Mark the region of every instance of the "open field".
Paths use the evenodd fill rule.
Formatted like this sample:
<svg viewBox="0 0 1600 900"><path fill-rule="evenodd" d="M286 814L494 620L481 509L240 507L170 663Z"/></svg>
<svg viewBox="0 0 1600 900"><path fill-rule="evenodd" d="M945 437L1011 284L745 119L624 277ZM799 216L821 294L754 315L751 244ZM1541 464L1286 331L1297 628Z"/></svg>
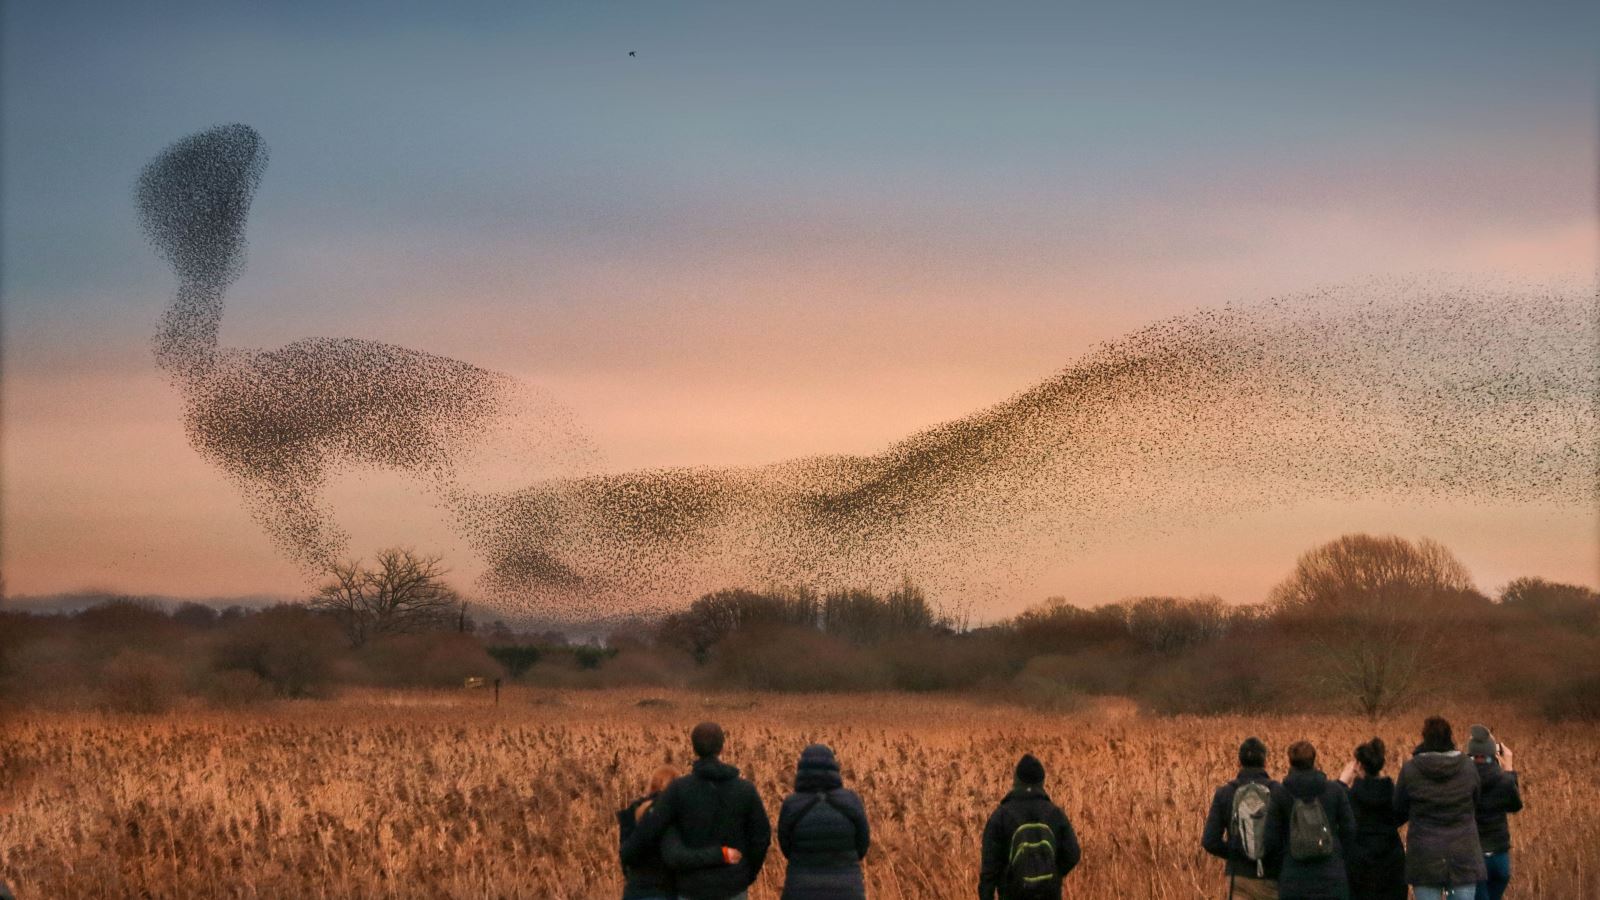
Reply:
<svg viewBox="0 0 1600 900"><path fill-rule="evenodd" d="M873 897L966 898L973 895L981 822L1009 785L1011 766L1024 750L1038 754L1049 769L1048 788L1078 826L1086 861L1068 881L1069 897L1221 897L1220 867L1198 850L1198 836L1212 786L1233 775L1232 750L1247 732L1267 739L1280 774L1283 747L1299 736L1316 742L1331 773L1372 730L1363 720L1320 717L1151 719L1116 705L1065 716L991 706L967 698L894 695L696 695L635 690L552 693L517 689L492 708L483 693L350 694L339 700L287 703L242 712L187 710L160 717L18 712L7 721L0 743L0 873L22 898L380 896L589 898L619 895L613 811L639 792L651 768L664 759L687 766L687 729L704 717L722 721L730 735L726 758L753 777L773 813L786 790L801 746L816 739L832 744L874 822L874 845L865 869ZM1600 729L1490 716L1524 771L1527 811L1514 818L1515 895L1566 898L1600 894ZM1376 731L1393 747L1410 748L1419 718L1383 721ZM784 866L775 848L753 898L776 898ZM1446 709L1464 733L1472 712Z"/></svg>

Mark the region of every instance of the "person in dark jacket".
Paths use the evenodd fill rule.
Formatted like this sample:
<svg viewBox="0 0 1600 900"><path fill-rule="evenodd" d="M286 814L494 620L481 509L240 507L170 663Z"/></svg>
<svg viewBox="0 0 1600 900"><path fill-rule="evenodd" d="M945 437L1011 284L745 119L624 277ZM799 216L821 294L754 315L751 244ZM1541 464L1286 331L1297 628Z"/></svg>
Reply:
<svg viewBox="0 0 1600 900"><path fill-rule="evenodd" d="M1405 851L1399 833L1399 822L1393 807L1394 786L1392 779L1382 776L1386 761L1386 747L1380 738L1374 737L1371 741L1358 745L1351 760L1339 777L1348 788L1356 822L1356 840L1344 849L1352 900L1406 900L1408 892L1405 876Z"/></svg>
<svg viewBox="0 0 1600 900"><path fill-rule="evenodd" d="M1240 746L1238 752L1239 771L1234 779L1218 787L1214 793L1202 836L1202 846L1206 852L1226 861L1225 872L1229 881L1229 897L1244 900L1275 900L1281 859L1277 857L1263 857L1258 863L1246 855L1242 836L1232 833L1233 807L1235 796L1240 786L1248 783L1263 784L1274 797L1282 792L1282 786L1270 777L1265 767L1268 753L1267 745L1258 738L1249 736Z"/></svg>
<svg viewBox="0 0 1600 900"><path fill-rule="evenodd" d="M1486 725L1476 724L1471 727L1471 734L1467 747L1467 755L1472 759L1480 780L1480 795L1476 810L1477 827L1486 870L1486 879L1478 883L1475 894L1476 900L1501 900L1505 893L1511 876L1511 841L1507 816L1520 811L1523 806L1512 751L1496 740Z"/></svg>
<svg viewBox="0 0 1600 900"><path fill-rule="evenodd" d="M739 852L731 848L715 847L695 849L685 847L675 829L668 829L662 838L660 847L641 847L635 852L633 864L623 864L625 880L623 900L672 900L677 897L670 866L680 868L696 868L738 862ZM626 848L639 820L648 812L655 800L677 775L679 771L669 766L660 766L653 774L648 787L648 793L617 813L620 848Z"/></svg>
<svg viewBox="0 0 1600 900"><path fill-rule="evenodd" d="M794 792L783 801L778 820L778 844L788 863L781 900L864 900L866 893L860 865L870 846L870 829L862 802L856 793L843 787L839 765L831 748L820 743L804 748L797 766Z"/></svg>
<svg viewBox="0 0 1600 900"><path fill-rule="evenodd" d="M1356 842L1356 823L1348 792L1341 782L1329 779L1315 767L1316 750L1309 742L1299 741L1289 747L1288 756L1291 767L1282 784L1283 792L1273 798L1267 821L1266 848L1282 860L1278 884L1278 896L1284 900L1348 900L1349 896L1344 850ZM1302 814L1296 805L1303 802L1320 805L1330 841L1319 856L1301 857L1295 852L1297 820Z"/></svg>
<svg viewBox="0 0 1600 900"><path fill-rule="evenodd" d="M690 738L697 757L690 774L675 779L657 798L622 847L622 862L633 866L653 848L658 848L672 873L679 896L692 900L733 900L744 897L761 870L771 841L771 824L754 784L740 777L738 769L719 760L725 740L721 726L705 721L694 727ZM715 847L723 856L723 864L692 867L676 852L674 841L662 841L674 828L685 850L698 851Z"/></svg>
<svg viewBox="0 0 1600 900"><path fill-rule="evenodd" d="M1015 766L1013 787L988 820L983 833L980 875L978 890L980 900L1029 900L1041 897L1060 898L1062 881L1080 862L1081 850L1076 834L1066 814L1050 800L1044 789L1046 773L1041 761L1026 753ZM1047 841L1053 849L1053 860L1037 882L1023 883L1022 855L1029 847L1038 848Z"/></svg>
<svg viewBox="0 0 1600 900"><path fill-rule="evenodd" d="M1406 876L1417 900L1470 900L1476 896L1476 884L1487 879L1475 814L1480 794L1480 779L1470 759L1455 748L1450 722L1440 717L1431 717L1423 723L1422 742L1402 768L1395 789L1394 808L1401 823L1409 821L1406 856Z"/></svg>

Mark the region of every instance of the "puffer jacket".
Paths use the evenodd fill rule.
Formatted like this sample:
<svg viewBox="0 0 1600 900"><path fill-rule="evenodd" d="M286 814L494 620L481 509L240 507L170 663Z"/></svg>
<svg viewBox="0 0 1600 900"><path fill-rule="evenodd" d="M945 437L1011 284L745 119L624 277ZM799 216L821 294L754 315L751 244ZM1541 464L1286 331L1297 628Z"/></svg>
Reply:
<svg viewBox="0 0 1600 900"><path fill-rule="evenodd" d="M1356 840L1344 850L1352 900L1406 900L1408 892L1405 876L1405 851L1398 830L1400 824L1393 808L1394 787L1392 779L1385 777L1365 777L1356 780L1349 792L1356 823Z"/></svg>
<svg viewBox="0 0 1600 900"><path fill-rule="evenodd" d="M865 900L865 889L860 863L870 847L870 828L860 797L845 788L831 750L821 745L806 748L796 779L795 791L784 800L778 820L779 847L789 862L781 900Z"/></svg>
<svg viewBox="0 0 1600 900"><path fill-rule="evenodd" d="M1396 785L1394 803L1399 821L1411 823L1407 834L1406 877L1408 884L1424 886L1454 886L1474 884L1487 878L1475 814L1480 795L1480 779L1471 759L1455 749L1419 747L1410 760L1403 766Z"/></svg>
<svg viewBox="0 0 1600 900"><path fill-rule="evenodd" d="M1284 792L1273 797L1267 821L1265 849L1282 860L1278 883L1278 895L1285 900L1345 900L1349 897L1344 852L1356 842L1356 824L1349 796L1343 784L1327 778L1321 771L1292 769L1282 781ZM1291 824L1295 800L1321 803L1333 840L1332 853L1325 858L1313 860L1296 860L1289 851L1291 844Z"/></svg>
<svg viewBox="0 0 1600 900"><path fill-rule="evenodd" d="M1505 771L1493 760L1474 764L1480 779L1480 797L1476 809L1476 818L1482 853L1489 854L1507 852L1512 848L1507 814L1519 812L1523 807L1517 773Z"/></svg>

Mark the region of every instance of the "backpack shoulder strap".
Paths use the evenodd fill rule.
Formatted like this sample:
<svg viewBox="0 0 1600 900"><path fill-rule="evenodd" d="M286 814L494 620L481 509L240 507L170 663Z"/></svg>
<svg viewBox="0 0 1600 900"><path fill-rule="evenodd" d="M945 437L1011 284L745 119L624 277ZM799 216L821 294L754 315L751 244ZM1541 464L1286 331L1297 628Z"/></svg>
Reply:
<svg viewBox="0 0 1600 900"><path fill-rule="evenodd" d="M830 806L833 805L826 792L815 792L799 807L795 813L786 823L786 830L781 830L780 838L785 844L792 838L793 832L800 822L821 802L828 801Z"/></svg>

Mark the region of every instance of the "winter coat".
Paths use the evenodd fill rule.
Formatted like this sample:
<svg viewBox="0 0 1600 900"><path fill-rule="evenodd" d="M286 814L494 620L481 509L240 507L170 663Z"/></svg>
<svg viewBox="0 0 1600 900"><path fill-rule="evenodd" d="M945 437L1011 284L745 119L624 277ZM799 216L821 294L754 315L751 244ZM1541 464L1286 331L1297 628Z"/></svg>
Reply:
<svg viewBox="0 0 1600 900"><path fill-rule="evenodd" d="M713 757L696 760L690 773L675 780L663 791L622 847L623 864L632 866L649 847L661 846L672 869L678 894L691 900L723 900L745 891L759 874L771 841L771 824L753 783L738 777L739 770ZM740 850L742 857L741 863L682 868L668 846L659 845L669 829L675 829L687 850L711 849L726 846Z"/></svg>
<svg viewBox="0 0 1600 900"><path fill-rule="evenodd" d="M675 829L668 829L657 844L637 847L632 855L635 862L623 864L625 879L623 900L677 896L671 868L693 868L722 864L721 847L691 849L684 847L681 838ZM659 795L654 794L636 800L616 814L619 825L620 854L626 859L630 840L640 819L639 807L647 802L653 802Z"/></svg>
<svg viewBox="0 0 1600 900"><path fill-rule="evenodd" d="M1470 758L1453 749L1418 749L1403 766L1396 785L1394 803L1399 820L1411 823L1407 834L1406 877L1409 884L1427 886L1454 886L1472 884L1487 878L1475 814L1480 795L1480 778Z"/></svg>
<svg viewBox="0 0 1600 900"><path fill-rule="evenodd" d="M1521 811L1523 806L1517 773L1505 771L1493 760L1474 764L1480 780L1480 794L1476 809L1476 819L1481 849L1484 854L1507 852L1512 848L1507 814Z"/></svg>
<svg viewBox="0 0 1600 900"><path fill-rule="evenodd" d="M837 767L830 770L802 769L797 776L795 791L784 800L778 820L778 843L788 863L781 900L865 900L865 890L860 863L870 846L870 828L861 800L854 792L844 788Z"/></svg>
<svg viewBox="0 0 1600 900"><path fill-rule="evenodd" d="M1012 900L1014 895L1007 876L1008 856L1012 839L1017 829L1026 823L1040 822L1049 826L1054 833L1056 853L1056 874L1047 893L1053 896L1060 896L1061 881L1081 860L1081 849L1073 828L1065 813L1051 801L1042 786L1017 784L1002 801L989 819L983 833L979 893L980 900Z"/></svg>
<svg viewBox="0 0 1600 900"><path fill-rule="evenodd" d="M635 801L616 814L619 825L619 855L623 856L623 868L625 879L623 900L674 895L674 890L671 875L660 855L659 846L641 847L634 857L634 863L628 864L624 851L628 846L629 838L635 833L640 816L638 811L640 806L648 801L653 803L658 795L651 795Z"/></svg>
<svg viewBox="0 0 1600 900"><path fill-rule="evenodd" d="M1269 777L1265 769L1254 767L1241 768L1236 778L1220 786L1215 791L1202 836L1202 846L1207 853L1226 860L1225 874L1242 878L1257 878L1257 865L1244 855L1242 842L1238 836L1226 833L1231 825L1233 810L1232 805L1238 787L1245 783L1258 783L1266 785L1274 798L1283 791L1281 785ZM1265 856L1263 860L1263 878L1276 880L1282 862L1280 856Z"/></svg>
<svg viewBox="0 0 1600 900"><path fill-rule="evenodd" d="M1356 823L1349 795L1342 782L1328 779L1322 771L1292 769L1283 781L1283 793L1274 796L1268 815L1265 846L1269 852L1280 857L1282 861L1278 882L1279 897L1283 900L1346 900L1349 896L1344 853L1357 840ZM1294 805L1297 800L1318 802L1322 805L1333 839L1332 853L1325 858L1314 860L1296 860L1290 852L1291 826Z"/></svg>
<svg viewBox="0 0 1600 900"><path fill-rule="evenodd" d="M1344 850L1352 900L1406 900L1408 892L1405 876L1405 850L1398 832L1400 823L1393 807L1394 788L1392 779L1385 777L1367 777L1356 780L1349 793L1356 822L1356 840Z"/></svg>

